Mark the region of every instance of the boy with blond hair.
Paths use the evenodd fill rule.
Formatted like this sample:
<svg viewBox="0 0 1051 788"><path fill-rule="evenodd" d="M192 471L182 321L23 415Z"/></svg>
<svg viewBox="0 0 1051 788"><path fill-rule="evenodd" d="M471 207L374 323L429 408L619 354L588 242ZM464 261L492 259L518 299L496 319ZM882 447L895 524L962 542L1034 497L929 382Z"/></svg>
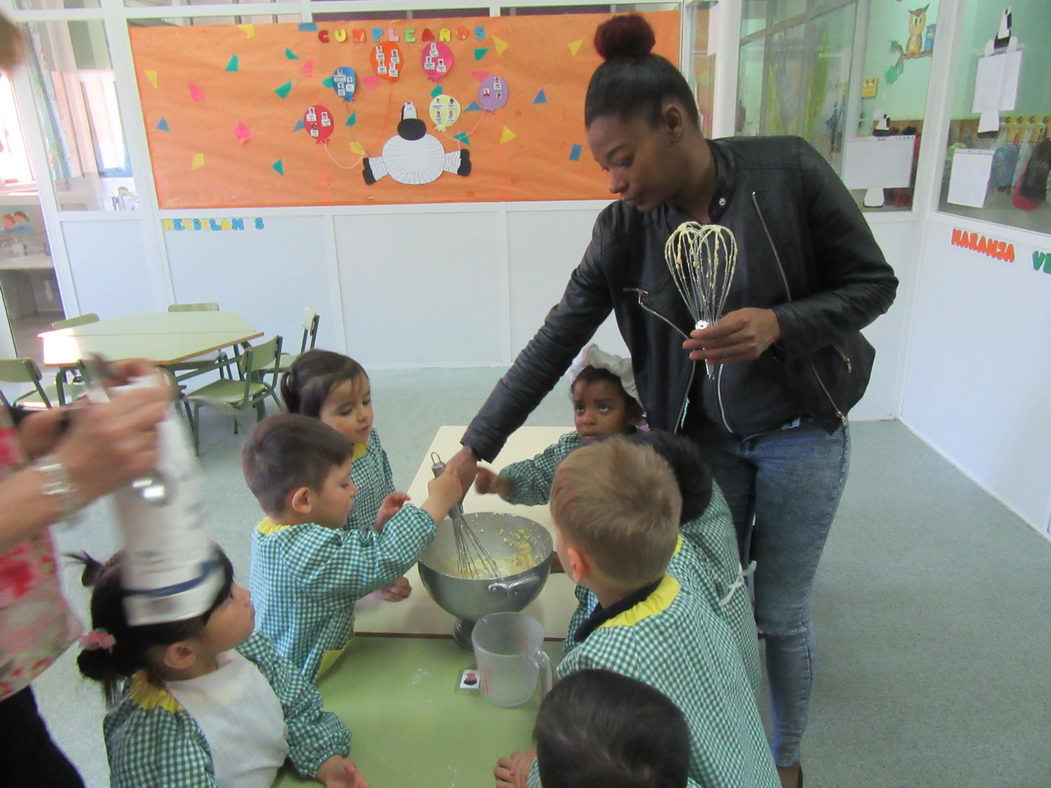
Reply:
<svg viewBox="0 0 1051 788"><path fill-rule="evenodd" d="M428 499L418 508L407 503L380 530L344 529L357 490L350 476L353 447L346 437L319 420L295 414L269 416L254 427L241 450L245 479L267 516L253 530L249 587L256 611L256 627L272 640L278 652L294 663L309 681L313 681L343 653L352 636L354 602L375 590L388 586L404 574L434 538L436 528L463 492L455 475L448 472L428 483Z"/></svg>
<svg viewBox="0 0 1051 788"><path fill-rule="evenodd" d="M690 778L703 786L752 788L780 786L753 695L732 636L725 622L712 611L699 579L680 571L677 578L665 573L674 554L696 549L678 535L682 500L671 467L651 449L616 437L573 451L558 468L551 493L551 510L556 532L556 550L569 577L595 594L599 603L572 636L577 643L556 670L560 678L586 668L606 669L642 681L668 696L685 715L690 733ZM536 760L517 754L500 761L495 772L498 785L521 784L522 771L531 763L528 785L540 786Z"/></svg>

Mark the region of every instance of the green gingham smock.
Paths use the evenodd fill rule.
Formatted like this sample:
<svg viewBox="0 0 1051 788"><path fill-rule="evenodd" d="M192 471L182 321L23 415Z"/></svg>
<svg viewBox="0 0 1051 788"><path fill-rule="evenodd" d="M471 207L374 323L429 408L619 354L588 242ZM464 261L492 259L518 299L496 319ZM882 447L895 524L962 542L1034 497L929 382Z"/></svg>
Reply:
<svg viewBox="0 0 1051 788"><path fill-rule="evenodd" d="M215 788L216 784L211 752L204 734L194 719L166 688L152 684L141 671L126 684L124 696L118 706L106 715L103 725L112 788ZM258 667L271 685L284 713L290 761L303 776L313 778L322 764L333 756L345 756L349 753L351 734L333 713L323 711L321 696L289 661L279 656L266 636L257 631L235 649Z"/></svg>
<svg viewBox="0 0 1051 788"><path fill-rule="evenodd" d="M525 505L541 505L549 503L551 486L558 466L567 455L583 443L578 432L574 431L561 436L558 441L531 459L521 461L511 464L500 471L499 475L511 480L513 484L512 492L504 499L511 503Z"/></svg>
<svg viewBox="0 0 1051 788"><path fill-rule="evenodd" d="M386 525L381 534L370 528L358 530L334 529L315 524L279 525L265 519L253 530L249 587L256 612L256 627L272 639L277 651L294 663L311 682L344 650L353 632L353 609L355 601L401 577L433 539L436 527L429 514L407 503Z"/></svg>
<svg viewBox="0 0 1051 788"><path fill-rule="evenodd" d="M701 785L711 788L779 788L780 784L753 695L732 636L724 621L713 612L703 590L694 582L667 574L648 597L600 624L565 656L556 671L560 679L578 670L593 668L606 669L640 680L667 695L686 716L691 738L690 777ZM528 782L531 788L541 785L535 763ZM679 551L692 551L690 544L682 544Z"/></svg>
<svg viewBox="0 0 1051 788"><path fill-rule="evenodd" d="M357 490L353 506L347 520L347 529L370 529L374 526L377 514L386 496L395 491L390 464L377 432L373 429L366 444L355 444L352 457L351 478Z"/></svg>

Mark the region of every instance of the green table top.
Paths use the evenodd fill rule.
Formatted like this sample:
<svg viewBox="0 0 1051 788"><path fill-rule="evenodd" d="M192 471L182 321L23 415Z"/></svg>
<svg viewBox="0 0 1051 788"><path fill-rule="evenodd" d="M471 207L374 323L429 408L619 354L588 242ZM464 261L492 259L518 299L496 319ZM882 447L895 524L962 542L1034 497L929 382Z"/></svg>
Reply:
<svg viewBox="0 0 1051 788"><path fill-rule="evenodd" d="M458 647L451 638L355 637L344 656L318 683L326 708L339 716L352 732L351 756L373 788L487 788L493 785L492 771L498 757L531 748L531 733L539 703L538 693L527 705L503 709L492 705L476 690L458 690L461 670L474 666L474 655ZM319 785L300 778L287 766L274 786ZM554 664L562 657L558 642L548 641L544 645Z"/></svg>

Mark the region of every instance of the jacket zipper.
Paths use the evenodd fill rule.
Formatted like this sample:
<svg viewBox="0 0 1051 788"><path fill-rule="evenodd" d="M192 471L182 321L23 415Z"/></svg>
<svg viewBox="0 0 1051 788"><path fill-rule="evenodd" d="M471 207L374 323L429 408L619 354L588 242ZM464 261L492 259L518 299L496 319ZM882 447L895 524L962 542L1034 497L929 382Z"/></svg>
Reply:
<svg viewBox="0 0 1051 788"><path fill-rule="evenodd" d="M789 301L793 300L788 282L781 259L758 202L757 193L753 190L751 193L752 201L765 234L776 261L786 292ZM816 379L829 402L842 424L847 425L847 416L838 408L827 387L817 370L812 358L809 358L809 362ZM848 373L852 371L852 364L850 358L838 344L834 342L833 347L847 366Z"/></svg>
<svg viewBox="0 0 1051 788"><path fill-rule="evenodd" d="M685 339L690 338L670 320L656 311L647 306L642 300L644 295L648 295L648 291L638 288L624 288L623 292L635 292L640 307L667 324ZM689 398L689 393L692 387L697 364L691 360L690 374L688 382L677 417L673 432L678 433L682 426L685 419Z"/></svg>

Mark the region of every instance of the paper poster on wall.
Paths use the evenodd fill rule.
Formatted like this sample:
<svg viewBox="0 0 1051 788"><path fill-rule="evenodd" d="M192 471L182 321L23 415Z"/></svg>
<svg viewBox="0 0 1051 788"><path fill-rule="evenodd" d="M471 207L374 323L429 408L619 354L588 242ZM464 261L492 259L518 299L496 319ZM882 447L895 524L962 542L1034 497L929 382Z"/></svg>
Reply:
<svg viewBox="0 0 1051 788"><path fill-rule="evenodd" d="M992 168L994 151L961 148L954 151L951 168L947 199L949 203L980 208L984 207Z"/></svg>
<svg viewBox="0 0 1051 788"><path fill-rule="evenodd" d="M550 15L255 25L248 32L243 25L133 27L130 32L159 204L162 209L586 199L608 199L606 180L588 155L582 155L584 94L591 74L602 61L589 43L605 17L593 14ZM678 63L679 11L644 13L655 32L657 52Z"/></svg>

